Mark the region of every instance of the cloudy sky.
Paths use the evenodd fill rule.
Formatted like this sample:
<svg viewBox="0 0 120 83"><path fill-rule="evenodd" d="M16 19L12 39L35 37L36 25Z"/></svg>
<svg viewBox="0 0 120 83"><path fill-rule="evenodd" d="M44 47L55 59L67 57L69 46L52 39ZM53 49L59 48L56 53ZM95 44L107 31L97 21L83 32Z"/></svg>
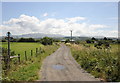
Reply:
<svg viewBox="0 0 120 83"><path fill-rule="evenodd" d="M6 35L6 32L9 31L13 34L11 35L17 35L31 33L44 33L55 34L59 34L67 36L71 35L70 34L70 30L73 30L73 35L76 36L100 36L113 37L117 37L118 35L118 22L117 18L118 14L118 3L116 2L3 2L2 5L2 23L0 27L1 31L2 29L2 34L0 34L1 35Z"/></svg>

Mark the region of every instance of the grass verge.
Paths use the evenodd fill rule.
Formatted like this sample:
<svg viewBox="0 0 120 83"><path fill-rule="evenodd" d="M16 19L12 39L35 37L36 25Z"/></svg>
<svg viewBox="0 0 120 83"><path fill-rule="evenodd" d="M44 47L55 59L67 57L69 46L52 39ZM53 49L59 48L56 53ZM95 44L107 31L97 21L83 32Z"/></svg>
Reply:
<svg viewBox="0 0 120 83"><path fill-rule="evenodd" d="M48 56L54 52L59 46L56 45L44 46L38 43L15 43L11 44L11 50L16 52L17 53L21 53L21 61L20 63L14 62L18 60L17 59L13 59L11 62L11 66L10 64L11 68L7 71L3 71L2 74L2 80L7 81L31 81L38 80L40 75L39 74L40 69L42 64L42 61ZM35 52L32 57L31 55L30 57L30 54L27 54L29 57L27 61L24 58L24 53L22 52L27 51L27 52L31 50L31 49L36 50L34 49L38 47L40 47L45 51L42 53L40 53L36 56ZM3 47L6 47L6 44L3 44Z"/></svg>
<svg viewBox="0 0 120 83"><path fill-rule="evenodd" d="M72 47L71 48L72 54L76 61L80 64L82 68L86 70L87 72L92 74L93 75L97 78L99 78L103 81L116 81L114 82L120 81L120 77L118 73L119 72L118 69L119 69L118 66L118 54L119 56L118 44L112 44L110 49L109 50L99 49L95 48L94 45L90 45L90 47L87 47L81 44L78 45L74 44L70 46Z"/></svg>

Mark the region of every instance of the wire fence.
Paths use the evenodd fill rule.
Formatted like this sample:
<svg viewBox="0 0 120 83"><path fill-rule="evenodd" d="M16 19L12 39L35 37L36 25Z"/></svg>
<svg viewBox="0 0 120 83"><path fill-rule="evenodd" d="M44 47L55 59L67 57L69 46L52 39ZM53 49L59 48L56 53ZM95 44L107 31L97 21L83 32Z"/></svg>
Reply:
<svg viewBox="0 0 120 83"><path fill-rule="evenodd" d="M8 52L6 48L1 48L0 46L0 50L2 50L2 56L0 56L0 60L2 61L2 66L4 70L6 70L10 69L11 63L12 61L14 64L18 64L16 63L20 64L23 60L27 61L31 59L30 58L36 57L40 55L41 53L45 53L45 50L40 47L39 48L35 48L35 50L23 51L24 53L23 52L24 55L19 54L15 54L15 51L11 51L10 56L10 57L8 57L7 52L8 54ZM10 58L10 62L8 62L8 58L9 58Z"/></svg>

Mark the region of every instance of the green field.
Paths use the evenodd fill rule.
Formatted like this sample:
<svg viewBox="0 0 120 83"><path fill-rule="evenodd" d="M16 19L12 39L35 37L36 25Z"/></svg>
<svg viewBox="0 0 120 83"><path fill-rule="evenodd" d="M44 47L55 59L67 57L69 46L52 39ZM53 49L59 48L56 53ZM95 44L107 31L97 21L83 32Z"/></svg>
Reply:
<svg viewBox="0 0 120 83"><path fill-rule="evenodd" d="M54 52L59 46L54 44L55 45L51 45L45 46L39 43L11 43L11 51L15 51L16 54L20 54L21 56L21 61L20 63L16 62L18 61L17 57L16 59L12 59L11 62L11 66L10 64L11 68L7 71L4 71L3 69L3 79L2 77L3 80L12 81L10 80L17 81L31 81L40 79L40 75L39 73L43 59L45 59L46 56L48 56ZM40 53L38 54L36 58L36 52L35 54L36 48L40 48L41 46L42 50L46 51L42 53ZM25 55L24 53L26 50L28 59L26 62L24 55ZM2 47L7 48L7 43L2 43ZM33 52L33 56L30 55L30 51L33 50L34 54Z"/></svg>
<svg viewBox="0 0 120 83"><path fill-rule="evenodd" d="M21 56L22 61L24 59L25 51L26 51L28 57L30 57L30 53L32 49L33 51L34 56L33 54L34 57L35 55L36 48L41 48L39 47L43 48L45 46L39 43L14 43L16 42L13 43L12 41L10 45L11 51L14 51L16 55L18 54L22 55ZM3 42L5 43L2 43L2 47L7 48L7 42Z"/></svg>
<svg viewBox="0 0 120 83"><path fill-rule="evenodd" d="M109 45L112 47L109 49L96 49L98 48L94 47L94 44L90 44L82 45L84 44L75 45L77 44L72 44L71 47L72 54L73 56L76 60L81 66L84 69L88 72L95 76L97 78L99 78L104 81L120 81L120 79L119 74L120 76L118 69L119 71L119 64L118 66L119 62L118 57L119 55L118 44L113 44Z"/></svg>

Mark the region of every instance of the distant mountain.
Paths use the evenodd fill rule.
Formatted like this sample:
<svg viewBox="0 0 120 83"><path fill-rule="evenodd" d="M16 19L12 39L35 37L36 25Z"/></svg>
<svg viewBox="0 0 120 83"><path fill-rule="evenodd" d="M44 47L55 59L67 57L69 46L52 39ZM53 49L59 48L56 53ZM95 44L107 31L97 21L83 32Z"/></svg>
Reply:
<svg viewBox="0 0 120 83"><path fill-rule="evenodd" d="M31 38L29 37L34 38L38 39L36 38L42 38L48 36L46 37L50 37L59 39L63 40L61 39L71 39L71 36L66 36L58 34L52 34L38 33L28 33L30 34L16 35L12 35L13 38L23 38L21 37L26 38ZM92 37L92 36L87 37L89 36L73 36L72 39L75 40L85 40L93 38ZM98 39L102 39L105 37L103 36L93 36ZM109 38L116 40L118 38L110 37L106 37ZM0 39L4 38L6 36L0 36Z"/></svg>
<svg viewBox="0 0 120 83"><path fill-rule="evenodd" d="M94 36L94 38L104 38L104 36Z"/></svg>
<svg viewBox="0 0 120 83"><path fill-rule="evenodd" d="M90 37L78 36L73 36L72 39L75 40L85 40L90 39ZM71 37L69 36L67 36L63 38L67 39L71 39Z"/></svg>
<svg viewBox="0 0 120 83"><path fill-rule="evenodd" d="M18 35L14 35L11 37L18 38L23 38L21 37L27 38L31 38L29 37L34 38L42 38L47 36L48 37L65 37L63 35L55 34L50 34L38 33L31 33L29 34Z"/></svg>

